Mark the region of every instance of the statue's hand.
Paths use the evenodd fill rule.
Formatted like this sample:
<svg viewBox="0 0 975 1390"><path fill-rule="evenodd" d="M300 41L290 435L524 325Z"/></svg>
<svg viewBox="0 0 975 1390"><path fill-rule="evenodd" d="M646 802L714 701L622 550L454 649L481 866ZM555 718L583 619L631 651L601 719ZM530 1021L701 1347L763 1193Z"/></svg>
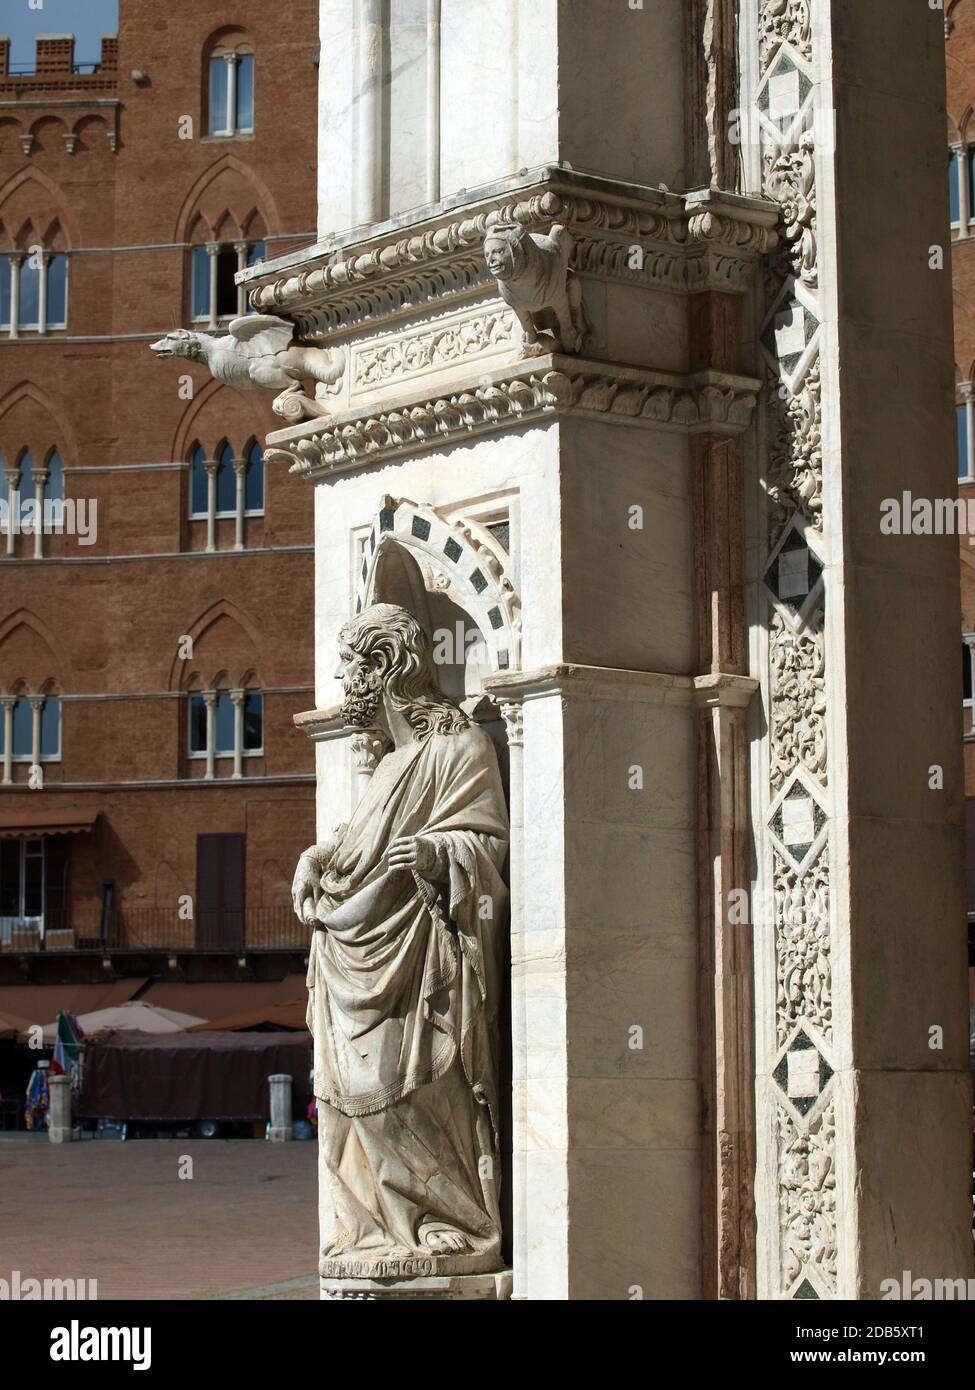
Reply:
<svg viewBox="0 0 975 1390"><path fill-rule="evenodd" d="M292 895L294 910L300 921L308 925L313 925L315 921L315 908L321 893L320 883L322 868L318 846L312 846L301 855L294 876L292 886Z"/></svg>
<svg viewBox="0 0 975 1390"><path fill-rule="evenodd" d="M421 836L407 836L397 838L391 842L387 855L387 862L391 868L405 868L413 870L434 883L442 878L440 858L437 845L433 839Z"/></svg>

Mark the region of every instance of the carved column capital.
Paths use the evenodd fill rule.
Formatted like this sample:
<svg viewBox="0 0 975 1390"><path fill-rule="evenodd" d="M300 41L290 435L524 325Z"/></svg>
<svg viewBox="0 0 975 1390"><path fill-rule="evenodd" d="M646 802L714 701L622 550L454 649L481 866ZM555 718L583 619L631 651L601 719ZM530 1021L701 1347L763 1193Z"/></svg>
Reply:
<svg viewBox="0 0 975 1390"><path fill-rule="evenodd" d="M248 464L247 459L235 458L231 461L235 473L238 477L242 477L246 475Z"/></svg>
<svg viewBox="0 0 975 1390"><path fill-rule="evenodd" d="M220 465L220 460L205 460L203 465L208 477L216 478Z"/></svg>
<svg viewBox="0 0 975 1390"><path fill-rule="evenodd" d="M27 698L33 710L42 710L47 699L46 694L28 694Z"/></svg>
<svg viewBox="0 0 975 1390"><path fill-rule="evenodd" d="M382 729L377 727L370 727L365 729L357 730L351 735L350 742L354 764L359 771L370 774L374 772L379 762L392 745L388 737Z"/></svg>
<svg viewBox="0 0 975 1390"><path fill-rule="evenodd" d="M5 710L13 708L19 697L15 695L0 695L0 708Z"/></svg>
<svg viewBox="0 0 975 1390"><path fill-rule="evenodd" d="M202 695L205 706L210 709L215 709L217 705L219 694L220 692L213 690L202 691Z"/></svg>
<svg viewBox="0 0 975 1390"><path fill-rule="evenodd" d="M507 740L509 747L523 745L523 702L510 702L502 701L499 705L500 711L505 724Z"/></svg>
<svg viewBox="0 0 975 1390"><path fill-rule="evenodd" d="M246 693L245 689L233 689L228 692L232 703L235 707L243 705L245 699Z"/></svg>

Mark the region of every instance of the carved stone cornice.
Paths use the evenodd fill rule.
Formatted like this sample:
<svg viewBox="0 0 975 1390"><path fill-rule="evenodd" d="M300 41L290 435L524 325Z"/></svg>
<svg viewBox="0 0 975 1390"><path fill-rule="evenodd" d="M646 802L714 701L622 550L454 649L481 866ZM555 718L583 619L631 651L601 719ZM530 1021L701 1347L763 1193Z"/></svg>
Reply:
<svg viewBox="0 0 975 1390"><path fill-rule="evenodd" d="M291 472L314 479L457 442L464 438L555 414L573 414L610 419L616 423L691 433L738 434L748 426L760 385L756 379L707 370L683 376L551 354L473 376L469 387L436 396L389 401L389 407L377 411L374 404L268 435L267 462L287 462Z"/></svg>
<svg viewBox="0 0 975 1390"><path fill-rule="evenodd" d="M547 231L555 221L569 228L573 241L571 268L581 275L691 293L707 289L743 291L751 278L757 257L776 246L778 209L762 200L705 190L679 195L574 175L562 169L536 170L536 179L515 180L496 192L446 212L423 209L415 221L405 218L378 231L367 241L310 247L303 257L268 263L241 276L256 310L293 316L300 335L309 341L383 319L416 305L477 292L490 284L481 253L485 232L495 220L518 223L533 231ZM511 183L522 185L513 200Z"/></svg>
<svg viewBox="0 0 975 1390"><path fill-rule="evenodd" d="M293 722L296 728L310 737L315 742L326 741L349 736L355 731L346 724L342 714L340 704L325 708L302 711L293 715Z"/></svg>

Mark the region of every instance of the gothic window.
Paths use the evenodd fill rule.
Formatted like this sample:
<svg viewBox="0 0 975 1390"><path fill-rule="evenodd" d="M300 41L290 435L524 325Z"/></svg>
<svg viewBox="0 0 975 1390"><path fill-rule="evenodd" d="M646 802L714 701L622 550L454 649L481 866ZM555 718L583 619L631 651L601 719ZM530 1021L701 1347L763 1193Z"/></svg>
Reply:
<svg viewBox="0 0 975 1390"><path fill-rule="evenodd" d="M205 465L205 455L202 445L197 444L190 453L190 517L206 517L208 510L208 481Z"/></svg>
<svg viewBox="0 0 975 1390"><path fill-rule="evenodd" d="M64 474L62 461L56 449L51 450L43 467L35 467L32 454L23 448L11 468L0 454L0 533L6 537L5 553L8 558L18 554L17 535L36 537L31 546L33 558L44 558L42 535L62 531L64 527ZM40 516L40 536L36 535L35 521Z"/></svg>
<svg viewBox="0 0 975 1390"><path fill-rule="evenodd" d="M254 56L248 52L218 48L209 59L209 112L208 133L213 136L229 137L252 133L254 126Z"/></svg>
<svg viewBox="0 0 975 1390"><path fill-rule="evenodd" d="M12 762L36 764L47 761L59 761L61 756L61 701L55 693L31 694L24 692L13 696L0 696L3 717L0 721L0 758L4 765L4 781L10 781L7 771Z"/></svg>
<svg viewBox="0 0 975 1390"><path fill-rule="evenodd" d="M22 329L44 334L51 329L61 329L67 327L67 255L37 250L30 252L17 251L0 257L0 327L12 334Z"/></svg>
<svg viewBox="0 0 975 1390"><path fill-rule="evenodd" d="M264 511L264 468L263 451L259 443L251 440L238 455L229 442L222 441L209 459L200 443L195 444L189 455L190 483L189 490L190 518L196 520L206 519L211 523L223 518L236 518L242 523L244 517L262 515Z"/></svg>
<svg viewBox="0 0 975 1390"><path fill-rule="evenodd" d="M236 284L235 277L240 270L265 259L266 250L264 241L237 241L231 243L213 242L193 246L191 254L191 313L194 321L207 323L210 328L216 328L218 321L243 315L252 312L244 287Z"/></svg>
<svg viewBox="0 0 975 1390"><path fill-rule="evenodd" d="M956 443L957 477L959 482L967 482L975 480L975 415L975 405L973 398L972 383L960 383L958 390L962 398L956 405Z"/></svg>
<svg viewBox="0 0 975 1390"><path fill-rule="evenodd" d="M192 759L206 759L208 779L216 774L216 758L232 757L234 761L234 777L242 776L243 757L263 754L263 694L257 689L240 688L231 690L215 689L191 692L189 699L188 753Z"/></svg>
<svg viewBox="0 0 975 1390"><path fill-rule="evenodd" d="M251 443L245 454L247 465L245 480L245 511L250 514L264 514L264 467L263 448L256 441Z"/></svg>

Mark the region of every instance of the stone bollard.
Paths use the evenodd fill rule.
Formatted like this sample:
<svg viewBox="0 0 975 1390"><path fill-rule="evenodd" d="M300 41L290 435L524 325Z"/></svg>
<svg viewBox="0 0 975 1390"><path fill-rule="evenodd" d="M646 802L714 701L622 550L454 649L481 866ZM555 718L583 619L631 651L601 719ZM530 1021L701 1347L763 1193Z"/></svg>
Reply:
<svg viewBox="0 0 975 1390"><path fill-rule="evenodd" d="M71 1086L70 1078L65 1075L51 1075L49 1079L48 1137L51 1143L63 1143L72 1141Z"/></svg>
<svg viewBox="0 0 975 1390"><path fill-rule="evenodd" d="M291 1141L293 1137L292 1122L292 1076L288 1074L274 1074L269 1077L270 1091L270 1125L268 1137L272 1142L280 1142Z"/></svg>

